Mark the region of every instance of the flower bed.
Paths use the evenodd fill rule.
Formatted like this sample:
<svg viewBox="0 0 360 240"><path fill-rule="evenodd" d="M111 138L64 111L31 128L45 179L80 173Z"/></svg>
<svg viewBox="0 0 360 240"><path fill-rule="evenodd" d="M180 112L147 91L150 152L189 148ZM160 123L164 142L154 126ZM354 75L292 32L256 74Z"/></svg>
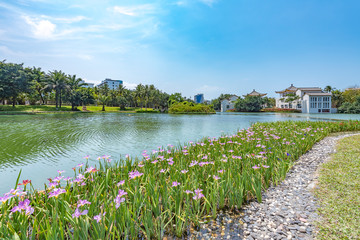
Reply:
<svg viewBox="0 0 360 240"><path fill-rule="evenodd" d="M87 164L80 164L74 167L74 177L65 177L63 171L58 171L58 176L51 178L43 191L35 190L27 193L32 184L27 179L20 183L23 187L19 187L0 197L1 204L0 225L0 238L55 239L94 239L125 238L129 239L146 238L160 238L165 235L173 235L182 236L190 225L197 225L201 222L216 216L218 210L226 208L240 208L243 203L254 198L261 202L261 191L267 188L271 182L276 183L282 180L297 158L311 148L313 144L333 132L360 130L359 121L333 122L290 122L258 123L248 129L239 131L233 135L216 138L206 138L199 142L190 142L184 146L176 147L170 145L149 153L143 152L143 158L139 161L128 156L120 161L111 163L110 156L99 157L97 166L92 167Z"/></svg>

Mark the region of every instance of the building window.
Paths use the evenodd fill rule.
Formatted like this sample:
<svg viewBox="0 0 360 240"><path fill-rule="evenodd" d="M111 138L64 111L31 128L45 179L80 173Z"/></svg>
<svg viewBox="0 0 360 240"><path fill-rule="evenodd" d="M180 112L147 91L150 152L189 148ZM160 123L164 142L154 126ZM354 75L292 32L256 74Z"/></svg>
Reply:
<svg viewBox="0 0 360 240"><path fill-rule="evenodd" d="M230 106L228 105L226 105L226 107L228 110Z"/></svg>
<svg viewBox="0 0 360 240"><path fill-rule="evenodd" d="M298 103L297 106L297 108L302 108L300 103Z"/></svg>

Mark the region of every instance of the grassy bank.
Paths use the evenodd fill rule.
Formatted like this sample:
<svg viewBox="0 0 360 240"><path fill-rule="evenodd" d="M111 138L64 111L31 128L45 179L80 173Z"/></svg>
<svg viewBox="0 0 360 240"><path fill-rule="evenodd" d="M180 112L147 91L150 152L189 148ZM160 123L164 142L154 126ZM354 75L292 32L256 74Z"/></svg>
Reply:
<svg viewBox="0 0 360 240"><path fill-rule="evenodd" d="M74 112L72 111L71 110L71 106L63 106L60 108L56 109L56 106L52 105L16 105L15 108L11 106L7 105L0 105L0 114L26 114L45 113L68 112ZM158 112L158 111L151 108L131 108L129 107L125 109L127 110L122 110L121 111L119 107L110 107L106 106L105 108L105 112L131 112L133 113L138 112L150 112L154 113ZM103 112L102 110L102 106L86 106L86 112ZM82 107L78 107L76 112L83 112Z"/></svg>
<svg viewBox="0 0 360 240"><path fill-rule="evenodd" d="M316 194L321 204L319 212L322 217L316 226L319 228L318 239L360 239L360 153L360 135L344 138L337 144L337 151L332 157L330 161L322 165L320 172L318 187L316 190Z"/></svg>
<svg viewBox="0 0 360 240"><path fill-rule="evenodd" d="M189 226L198 226L200 222L215 218L219 210L239 208L248 201L254 199L261 201L261 191L267 188L271 182L277 183L283 180L296 159L307 151L317 142L332 132L360 130L359 121L337 122L290 122L258 123L248 129L239 131L231 135L214 138L208 138L176 147L170 145L162 147L151 153L143 152L143 158L139 160L128 157L112 163L110 156L99 157L97 166L81 165L74 166L74 173L69 174L61 172L48 181L44 190L31 193L23 193L32 186L28 181L20 178L20 188L13 190L1 197L0 238L11 238L16 237L34 239L137 239L141 237L159 239L166 235L183 236Z"/></svg>

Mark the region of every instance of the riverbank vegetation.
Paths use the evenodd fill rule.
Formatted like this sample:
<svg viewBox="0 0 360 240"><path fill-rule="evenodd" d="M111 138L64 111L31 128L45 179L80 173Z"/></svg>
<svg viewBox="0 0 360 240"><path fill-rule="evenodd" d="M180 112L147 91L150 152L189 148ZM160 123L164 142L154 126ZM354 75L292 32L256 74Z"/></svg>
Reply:
<svg viewBox="0 0 360 240"><path fill-rule="evenodd" d="M126 89L122 84L116 89L110 89L106 83L99 87L91 88L80 78L75 75L70 75L56 70L46 73L39 68L32 68L24 67L23 64L7 63L4 61L0 61L0 111L5 111L6 105L10 105L18 111L28 110L19 106L29 105L34 109L39 109L44 108L48 111L68 111L69 105L71 111L77 111L82 110L82 106L86 106L88 110L94 106L101 106L101 111L107 112L110 107L117 107L121 111L125 111L132 109L137 112L167 112L169 105L180 102L195 102L190 99L182 97L180 93L168 94L158 89L153 85L148 85L138 84L134 90ZM53 104L54 107L48 106ZM39 107L41 105L45 107Z"/></svg>
<svg viewBox="0 0 360 240"><path fill-rule="evenodd" d="M201 222L214 218L220 209L234 209L251 200L261 201L261 192L269 187L270 183L276 184L283 180L296 159L307 151L317 142L332 132L360 131L359 121L333 122L290 122L257 123L248 129L239 131L232 135L222 136L218 138L206 138L201 141L188 143L183 146L164 146L148 153L144 151L141 159L126 156L119 161L112 161L110 156L97 157L98 163L93 167L87 162L88 156L84 157L85 164L74 165L73 174L60 171L46 184L44 190L32 190L31 179L18 179L14 188L0 198L1 203L0 226L0 238L31 239L115 239L161 238L165 236L184 236L189 226L197 227Z"/></svg>
<svg viewBox="0 0 360 240"><path fill-rule="evenodd" d="M319 172L318 185L316 189L316 194L321 206L319 210L321 217L317 224L319 230L318 239L358 239L360 236L360 186L360 136L356 135L340 140L337 146L337 151L327 163L323 164Z"/></svg>
<svg viewBox="0 0 360 240"><path fill-rule="evenodd" d="M64 106L64 105L60 108L56 109L56 105L17 105L14 107L6 105L0 105L0 114L4 113L5 114L10 113L8 114L15 113L44 113L65 112L69 112L73 111L71 107L72 106ZM106 107L106 111L105 112L130 112L134 113L139 112L157 113L160 111L152 108L144 108L126 107L126 108L122 110L118 107ZM98 106L91 105L89 106L76 108L76 112L103 112L105 111L102 111L103 107L102 106Z"/></svg>
<svg viewBox="0 0 360 240"><path fill-rule="evenodd" d="M171 113L177 114L192 113L205 113L209 114L211 113L215 113L215 110L214 110L212 105L198 104L193 103L193 102L184 101L182 102L177 102L172 104L169 108L168 112Z"/></svg>

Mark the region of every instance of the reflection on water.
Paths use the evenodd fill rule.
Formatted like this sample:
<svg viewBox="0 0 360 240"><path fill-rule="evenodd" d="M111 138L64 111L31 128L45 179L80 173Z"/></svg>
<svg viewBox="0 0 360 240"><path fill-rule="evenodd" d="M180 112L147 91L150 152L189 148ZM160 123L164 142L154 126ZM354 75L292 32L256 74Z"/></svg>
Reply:
<svg viewBox="0 0 360 240"><path fill-rule="evenodd" d="M83 156L88 155L92 157L91 164L95 165L97 156L105 154L111 155L115 161L122 155L129 154L138 156L142 150L149 150L169 144L177 145L192 140L198 140L205 136L216 137L226 133L232 133L239 129L248 127L253 123L258 122L288 120L316 120L360 118L359 115L309 114L242 113L225 113L213 115L185 115L104 113L102 114L67 114L0 116L0 194L6 191L13 186L19 170L22 169L22 179L31 179L36 187L41 187L47 178L55 175L57 169L67 170L68 175L72 175L72 167L83 160Z"/></svg>

